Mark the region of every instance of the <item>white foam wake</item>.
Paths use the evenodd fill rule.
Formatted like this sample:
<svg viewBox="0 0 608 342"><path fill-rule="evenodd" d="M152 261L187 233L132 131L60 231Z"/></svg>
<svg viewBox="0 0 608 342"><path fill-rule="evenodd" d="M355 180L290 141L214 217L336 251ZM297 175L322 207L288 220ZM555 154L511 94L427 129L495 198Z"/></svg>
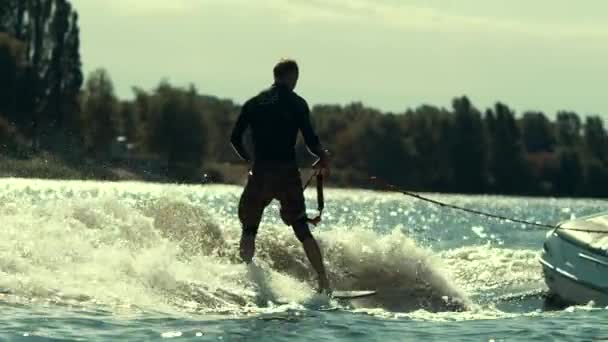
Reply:
<svg viewBox="0 0 608 342"><path fill-rule="evenodd" d="M313 296L314 275L299 244L290 229L266 221L259 237L256 261L261 269L253 273L238 261L237 246L240 230L234 214L237 190L230 187L207 187L114 183L15 180L0 180L0 213L3 223L3 237L0 241L0 288L5 295L24 301L42 301L105 305L118 308L170 311L236 312L245 313L280 302L303 303ZM463 310L469 304L466 296L451 280L450 271L458 271L458 267L445 267L442 260L429 251L416 246L415 242L396 229L387 234L380 234L371 227L332 225L317 233L334 287L342 289L378 289L379 296L353 302L356 307L374 307L398 311L409 311L423 308L430 311Z"/></svg>

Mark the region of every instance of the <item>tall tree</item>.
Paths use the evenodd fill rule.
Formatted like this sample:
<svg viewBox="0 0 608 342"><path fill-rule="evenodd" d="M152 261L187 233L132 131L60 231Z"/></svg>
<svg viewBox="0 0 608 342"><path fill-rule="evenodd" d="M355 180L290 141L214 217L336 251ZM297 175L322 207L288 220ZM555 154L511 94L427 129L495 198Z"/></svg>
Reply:
<svg viewBox="0 0 608 342"><path fill-rule="evenodd" d="M15 39L9 35L0 32L0 75L3 75L0 79L0 111L6 113L6 119L13 124L15 124L15 117L17 106L17 96L19 88L19 77L21 67L22 51L22 45Z"/></svg>
<svg viewBox="0 0 608 342"><path fill-rule="evenodd" d="M412 165L413 157L412 153L407 147L407 138L404 133L402 125L396 116L392 114L387 114L383 116L376 117L369 127L366 137L369 141L366 153L363 156L365 159L369 173L387 180L400 186L412 186L411 182L413 170L407 166Z"/></svg>
<svg viewBox="0 0 608 342"><path fill-rule="evenodd" d="M524 145L527 151L531 153L544 152L553 152L554 150L556 141L553 127L551 123L542 112L531 112L525 112L521 120L521 126Z"/></svg>
<svg viewBox="0 0 608 342"><path fill-rule="evenodd" d="M405 128L405 135L406 149L413 159L407 167L409 174L409 181L413 183L412 188L426 189L431 188L443 191L449 190L449 186L452 182L453 172L449 139L453 123L451 113L444 109L428 105L424 105L412 110L408 110L401 120Z"/></svg>
<svg viewBox="0 0 608 342"><path fill-rule="evenodd" d="M110 148L117 135L120 130L118 115L117 100L114 94L114 89L112 81L109 75L105 69L97 69L89 74L85 87L83 97L83 109L87 124L86 129L88 139L87 144L88 148L100 159L105 159L109 158Z"/></svg>
<svg viewBox="0 0 608 342"><path fill-rule="evenodd" d="M192 85L189 89L176 88L170 85L167 81L163 81L156 89L148 107L149 131L150 150L161 156L166 161L167 175L172 179L179 182L201 181L200 169L207 150L207 131L205 127L205 122L201 108L196 105L200 98L196 90Z"/></svg>
<svg viewBox="0 0 608 342"><path fill-rule="evenodd" d="M461 192L479 192L483 191L485 186L487 173L487 161L486 138L480 112L474 107L466 96L464 96L453 100L454 120L453 129L451 132L451 144L452 148L451 159L454 172L454 190Z"/></svg>
<svg viewBox="0 0 608 342"><path fill-rule="evenodd" d="M555 184L556 192L561 195L574 196L582 194L582 189L584 182L584 172L583 165L579 151L569 148L564 148L558 152L559 167L556 176Z"/></svg>
<svg viewBox="0 0 608 342"><path fill-rule="evenodd" d="M27 68L24 73L19 100L20 113L25 117L18 121L23 131L27 132L33 139L35 147L54 149L58 147L64 148L68 141L57 141L74 134L74 127L66 131L67 123L73 123L78 115L78 93L82 85L81 67L80 63L78 17L67 0L3 0L0 13L0 28L25 44L25 57Z"/></svg>
<svg viewBox="0 0 608 342"><path fill-rule="evenodd" d="M584 132L585 148L592 158L597 159L602 162L608 163L608 137L601 118L598 116L588 116L585 121Z"/></svg>
<svg viewBox="0 0 608 342"><path fill-rule="evenodd" d="M565 111L561 111L557 113L556 128L557 138L560 144L565 147L571 148L579 145L581 136L581 121L579 117L576 113L572 112Z"/></svg>
<svg viewBox="0 0 608 342"><path fill-rule="evenodd" d="M486 114L486 123L488 127L488 132L490 144L490 165L489 169L495 189L502 193L520 193L528 188L527 166L525 162L523 145L521 139L521 135L515 120L514 114L509 107L501 103L497 103L494 108L494 112L488 110Z"/></svg>

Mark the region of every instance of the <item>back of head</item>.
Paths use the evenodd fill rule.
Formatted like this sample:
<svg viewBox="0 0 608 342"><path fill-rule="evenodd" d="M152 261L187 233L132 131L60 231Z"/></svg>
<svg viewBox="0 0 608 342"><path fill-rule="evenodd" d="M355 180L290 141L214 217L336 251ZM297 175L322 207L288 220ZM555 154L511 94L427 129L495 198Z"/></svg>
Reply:
<svg viewBox="0 0 608 342"><path fill-rule="evenodd" d="M273 70L274 78L276 84L280 84L287 85L290 89L294 89L298 79L299 74L299 70L298 65L296 61L292 59L283 59L276 64Z"/></svg>

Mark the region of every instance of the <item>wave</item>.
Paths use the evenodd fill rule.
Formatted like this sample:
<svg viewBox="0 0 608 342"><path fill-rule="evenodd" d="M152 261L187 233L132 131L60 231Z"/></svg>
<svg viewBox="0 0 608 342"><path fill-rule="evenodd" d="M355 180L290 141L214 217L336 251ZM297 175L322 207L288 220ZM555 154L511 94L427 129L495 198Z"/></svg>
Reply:
<svg viewBox="0 0 608 342"><path fill-rule="evenodd" d="M299 243L290 229L270 219L264 221L258 238L255 269L249 269L239 262L237 246L241 231L234 212L238 191L231 187L208 187L114 183L12 180L0 182L0 209L4 235L0 242L0 293L17 300L104 305L119 309L171 312L228 312L245 314L284 303L291 305L335 305L318 300L313 293L314 274ZM325 256L328 272L334 288L344 290L376 289L379 295L350 302L348 306L361 310L374 309L401 312L424 310L428 312L468 310L473 303L467 294L540 281L532 252L500 249L489 246L467 247L437 253L420 247L399 228L383 233L375 232L371 224L350 226L340 221L315 232Z"/></svg>
<svg viewBox="0 0 608 342"><path fill-rule="evenodd" d="M440 257L454 276L453 280L462 288L472 295L490 297L489 301L497 297L545 289L541 266L538 261L538 255L539 251L523 249L500 248L489 243L484 245L462 247L441 252Z"/></svg>

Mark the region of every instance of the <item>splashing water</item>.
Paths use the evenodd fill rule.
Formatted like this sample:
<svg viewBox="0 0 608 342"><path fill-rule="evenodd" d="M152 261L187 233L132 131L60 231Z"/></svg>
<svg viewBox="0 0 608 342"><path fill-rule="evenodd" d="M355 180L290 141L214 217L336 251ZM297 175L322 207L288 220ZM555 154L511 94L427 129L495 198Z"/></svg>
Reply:
<svg viewBox="0 0 608 342"><path fill-rule="evenodd" d="M155 313L185 317L189 315L250 317L290 319L303 313L338 309L382 318L444 321L507 318L540 315L538 308L521 309L517 312L505 311L495 298L527 291L543 291L544 285L536 258L538 247L532 248L530 240L541 241L544 233L518 226L505 228L507 224L466 217L394 195L360 191L329 190L326 222L315 232L324 254L331 281L336 289L376 289L379 295L346 303L332 301L314 294L314 273L292 231L279 222L276 204L270 206L262 223L258 240L255 266L245 267L238 259L239 224L235 214L240 188L228 186L185 186L118 183L45 181L9 179L0 181L0 209L3 237L0 241L0 305L51 305L57 308L77 306L90 313L97 310L126 315ZM599 203L587 201L583 207L576 200L552 206L550 211L535 210L543 201L527 199L527 213L508 199L489 201L460 196L442 197L459 205L484 202L488 209L530 217L541 212L545 221L567 215L561 208L582 207L578 214L591 212L599 207Z"/></svg>
<svg viewBox="0 0 608 342"><path fill-rule="evenodd" d="M311 284L314 275L299 244L290 230L275 222L266 222L260 234L256 259L265 274L254 277L239 263L236 245L240 232L239 223L227 213L237 193L220 187L209 192L228 192L220 217L211 213L208 208L217 198L197 195L196 187L168 187L139 184L105 184L102 188L90 183L41 182L34 191L28 181L15 181L6 185L2 195L5 238L1 241L0 267L2 274L0 285L4 292L28 300L92 302L98 304L165 311L180 310L211 311L241 310L245 307L265 305L269 302L299 302L312 295ZM449 282L436 257L430 252L419 247L399 229L381 236L370 227L335 225L318 233L332 281L343 289L371 288L382 292L376 298L360 301L361 305L395 309L399 311L426 308L435 311L464 308L466 296ZM269 283L260 288L262 278Z"/></svg>

